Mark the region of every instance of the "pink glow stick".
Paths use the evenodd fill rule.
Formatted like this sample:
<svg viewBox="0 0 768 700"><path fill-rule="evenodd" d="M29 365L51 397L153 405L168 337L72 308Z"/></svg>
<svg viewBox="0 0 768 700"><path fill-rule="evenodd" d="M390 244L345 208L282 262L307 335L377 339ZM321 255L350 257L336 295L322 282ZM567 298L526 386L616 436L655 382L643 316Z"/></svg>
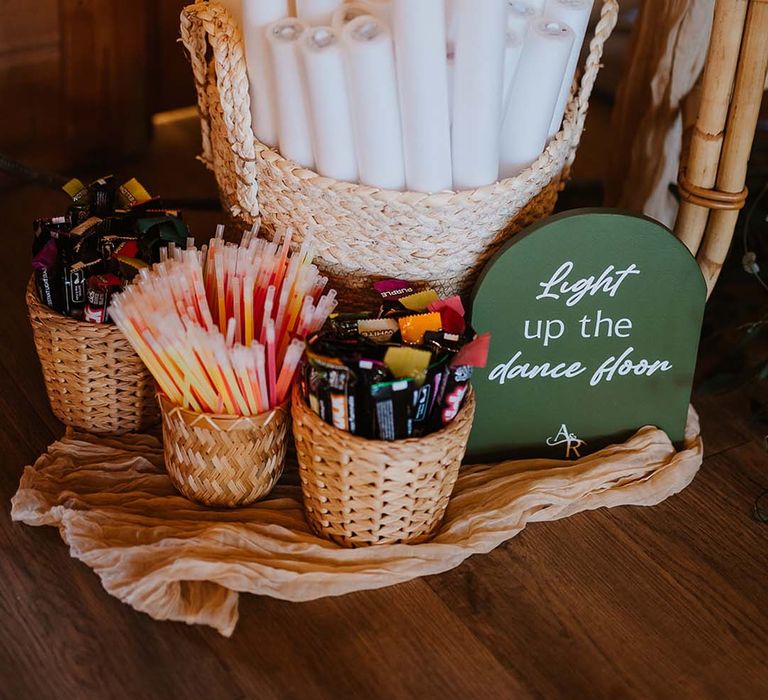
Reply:
<svg viewBox="0 0 768 700"><path fill-rule="evenodd" d="M272 316L275 294L275 286L269 285L263 307L263 317L261 330L259 339L262 344L266 344L267 328L269 323L273 321Z"/></svg>
<svg viewBox="0 0 768 700"><path fill-rule="evenodd" d="M235 324L235 343L242 344L242 323L241 300L241 281L239 277L235 276L232 280L233 313Z"/></svg>
<svg viewBox="0 0 768 700"><path fill-rule="evenodd" d="M226 347L231 348L233 347L235 341L236 329L236 322L235 318L229 318L227 322L226 341Z"/></svg>
<svg viewBox="0 0 768 700"><path fill-rule="evenodd" d="M303 341L297 340L293 340L289 346L285 357L277 384L277 405L283 404L294 377L306 345Z"/></svg>

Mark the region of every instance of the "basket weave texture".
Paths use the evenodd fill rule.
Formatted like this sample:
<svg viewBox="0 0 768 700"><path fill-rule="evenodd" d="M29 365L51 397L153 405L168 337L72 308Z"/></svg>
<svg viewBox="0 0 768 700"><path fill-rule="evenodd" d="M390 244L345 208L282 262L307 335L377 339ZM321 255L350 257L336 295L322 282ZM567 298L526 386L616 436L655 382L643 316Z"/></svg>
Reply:
<svg viewBox="0 0 768 700"><path fill-rule="evenodd" d="M232 507L246 505L266 496L274 486L282 473L285 461L290 416L287 404L260 415L244 417L202 414L173 405L165 395L159 393L158 398L162 412L164 453L166 470L177 489L188 498L205 505Z"/></svg>
<svg viewBox="0 0 768 700"><path fill-rule="evenodd" d="M214 172L225 207L241 228L249 227L261 217L267 229L280 232L287 226L294 226L296 245L308 232L313 232L317 253L316 261L338 292L343 305L357 307L370 304L370 278L395 277L428 284L444 294L467 293L483 265L508 238L529 225L550 215L573 162L584 125L590 96L598 72L604 44L614 28L618 14L617 0L604 0L580 82L575 85L562 128L535 163L519 175L482 188L455 192L423 193L387 191L324 177L287 159L255 139L251 127L249 88L241 34L228 12L216 2L198 1L182 10L181 37L190 57L196 83L203 138L202 161Z"/></svg>
<svg viewBox="0 0 768 700"><path fill-rule="evenodd" d="M466 448L475 410L474 396L470 391L457 417L442 430L424 437L391 442L365 439L337 429L321 420L308 406L296 386L292 403L293 425L306 520L317 534L349 547L402 542L416 543L429 539L441 522L449 501Z"/></svg>
<svg viewBox="0 0 768 700"><path fill-rule="evenodd" d="M123 334L114 325L88 323L59 314L45 305L39 299L32 279L25 295L35 343L51 408L56 417L65 424L91 433L115 435L144 430L158 423L160 416L155 398L156 388L152 377Z"/></svg>

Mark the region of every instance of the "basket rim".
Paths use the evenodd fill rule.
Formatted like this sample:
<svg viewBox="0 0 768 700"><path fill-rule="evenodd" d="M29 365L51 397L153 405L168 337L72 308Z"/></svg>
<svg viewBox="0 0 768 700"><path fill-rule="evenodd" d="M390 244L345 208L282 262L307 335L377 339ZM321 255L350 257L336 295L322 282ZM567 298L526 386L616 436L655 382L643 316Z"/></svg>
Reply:
<svg viewBox="0 0 768 700"><path fill-rule="evenodd" d="M390 441L367 438L339 429L321 419L307 404L297 381L294 385L292 392L292 412L294 419L299 411L303 421L309 424L309 429L313 431L320 429L326 430L331 434L337 434L339 438L355 448L368 449L375 447L383 449L389 449L419 445L424 446L431 442L439 442L448 434L460 430L465 422L473 420L474 416L475 399L474 390L470 384L461 408L459 412L452 421L439 430L420 437L412 437Z"/></svg>
<svg viewBox="0 0 768 700"><path fill-rule="evenodd" d="M34 315L41 321L48 321L54 323L79 335L89 335L105 339L112 337L128 342L124 335L114 323L93 323L67 316L49 307L40 299L36 289L34 272L27 285L25 296L29 312Z"/></svg>
<svg viewBox="0 0 768 700"><path fill-rule="evenodd" d="M247 422L253 427L266 427L280 414L288 415L291 399L287 399L278 406L256 415L236 415L200 412L174 404L166 394L158 389L156 393L162 412L169 415L179 415L183 421L189 425L205 419L222 429L232 429L236 423Z"/></svg>
<svg viewBox="0 0 768 700"><path fill-rule="evenodd" d="M534 179L551 165L561 165L552 173L545 176L540 189L556 178L561 178L566 167L567 153L565 158L557 156L556 150L562 146L570 149L571 141L565 137L566 129L571 130L575 125L577 114L570 101L561 128L549 141L544 151L526 168L516 175L479 187L460 190L449 189L427 192L411 190L396 190L379 188L361 183L339 180L320 174L284 156L277 150L261 142L254 136L255 160L259 159L317 188L363 198L368 197L401 204L439 207L460 201L484 200L499 193L518 190L521 185Z"/></svg>

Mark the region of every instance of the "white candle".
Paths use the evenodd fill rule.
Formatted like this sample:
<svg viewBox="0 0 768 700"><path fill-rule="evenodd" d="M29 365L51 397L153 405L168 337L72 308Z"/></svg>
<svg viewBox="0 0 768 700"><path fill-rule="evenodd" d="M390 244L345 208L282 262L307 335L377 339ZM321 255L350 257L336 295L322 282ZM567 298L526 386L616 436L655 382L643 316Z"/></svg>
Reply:
<svg viewBox="0 0 768 700"><path fill-rule="evenodd" d="M510 89L516 73L524 43L524 32L508 29L506 36L504 58L504 80L503 95L501 109L502 120L508 109Z"/></svg>
<svg viewBox="0 0 768 700"><path fill-rule="evenodd" d="M277 128L277 117L274 79L268 42L266 35L266 27L274 22L287 16L288 10L287 0L244 0L242 10L243 36L250 91L252 127L256 138L263 143L271 147L277 146L278 139Z"/></svg>
<svg viewBox="0 0 768 700"><path fill-rule="evenodd" d="M504 79L504 89L502 103L502 120L508 109L510 89L516 73L525 38L531 23L538 17L539 11L528 0L509 0L507 15L507 44L505 52Z"/></svg>
<svg viewBox="0 0 768 700"><path fill-rule="evenodd" d="M447 80L445 20L443 0L393 0L393 28L403 131L403 140L407 188L414 191L431 192L450 189L452 185L450 142L450 125Z"/></svg>
<svg viewBox="0 0 768 700"><path fill-rule="evenodd" d="M335 10L342 4L343 0L296 0L296 11L297 17L308 25L330 25Z"/></svg>
<svg viewBox="0 0 768 700"><path fill-rule="evenodd" d="M401 126L392 36L386 24L374 16L361 16L345 25L342 36L358 167L360 181L364 184L384 189L401 190L405 188L405 175L403 155Z"/></svg>
<svg viewBox="0 0 768 700"><path fill-rule="evenodd" d="M537 18L538 14L532 5L524 0L514 0L508 5L507 26L510 32L525 35L531 22Z"/></svg>
<svg viewBox="0 0 768 700"><path fill-rule="evenodd" d="M457 0L444 0L445 23L446 29L446 42L448 46L452 48L455 44L456 34L458 28L457 21Z"/></svg>
<svg viewBox="0 0 768 700"><path fill-rule="evenodd" d="M588 26L594 0L548 0L545 11L548 17L568 24L574 32L574 41L558 99L550 126L549 135L553 136L560 128L577 68L582 47Z"/></svg>
<svg viewBox="0 0 768 700"><path fill-rule="evenodd" d="M306 27L302 22L293 18L286 18L268 26L267 34L274 73L278 121L278 140L280 151L284 157L290 159L307 168L314 168L314 156L310 129L309 112L299 49L299 41Z"/></svg>
<svg viewBox="0 0 768 700"><path fill-rule="evenodd" d="M507 4L506 0L454 0L456 19L455 59L453 91L452 156L454 189L469 189L493 183L498 179L499 160L501 105L503 91Z"/></svg>
<svg viewBox="0 0 768 700"><path fill-rule="evenodd" d="M508 4L511 6L523 2L528 5L534 10L535 14L540 16L546 14L545 9L546 4L547 0L508 0Z"/></svg>
<svg viewBox="0 0 768 700"><path fill-rule="evenodd" d="M322 175L339 180L356 182L358 177L350 107L345 76L343 51L336 32L331 27L313 27L306 32L301 42L301 47L306 74L310 113L312 117L312 133L317 171Z"/></svg>
<svg viewBox="0 0 768 700"><path fill-rule="evenodd" d="M447 87L449 110L449 119L452 125L453 118L455 59L455 42L457 25L456 22L456 0L444 0L444 5L446 29L446 56L447 78Z"/></svg>
<svg viewBox="0 0 768 700"><path fill-rule="evenodd" d="M515 77L510 89L509 104L502 126L500 171L502 177L514 176L530 165L542 153L547 141L549 128L574 39L573 31L563 23L541 18L532 24L527 34Z"/></svg>

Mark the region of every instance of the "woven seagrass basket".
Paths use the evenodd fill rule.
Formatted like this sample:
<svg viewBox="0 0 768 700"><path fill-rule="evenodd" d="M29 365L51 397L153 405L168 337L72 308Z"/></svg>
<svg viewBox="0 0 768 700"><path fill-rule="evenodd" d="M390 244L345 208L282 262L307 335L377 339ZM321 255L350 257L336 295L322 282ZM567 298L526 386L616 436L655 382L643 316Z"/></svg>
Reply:
<svg viewBox="0 0 768 700"><path fill-rule="evenodd" d="M177 489L188 498L204 505L234 507L249 504L267 495L279 479L284 467L290 418L287 404L257 416L234 416L203 414L175 406L164 394L158 394L162 415L164 452L166 470Z"/></svg>
<svg viewBox="0 0 768 700"><path fill-rule="evenodd" d="M312 230L317 251L315 262L329 276L343 306L357 308L371 305L370 280L389 276L431 285L444 295L469 292L481 267L509 237L551 213L573 162L584 125L590 96L598 72L604 44L614 28L618 13L618 0L604 0L580 83L575 83L562 128L535 163L519 175L479 189L431 194L387 191L327 178L298 165L256 140L252 133L248 82L241 33L228 12L216 2L198 1L182 10L181 33L195 76L202 129L202 161L214 172L225 208L239 228L249 227L261 217L267 231L281 233L288 225L295 228L294 244L300 244L302 237Z"/></svg>
<svg viewBox="0 0 768 700"><path fill-rule="evenodd" d="M114 435L144 430L158 423L160 417L155 397L156 387L150 374L123 334L113 325L84 322L59 314L45 305L39 299L32 279L25 295L35 343L52 411L60 421L69 426L92 433Z"/></svg>
<svg viewBox="0 0 768 700"><path fill-rule="evenodd" d="M390 543L416 543L430 538L443 518L464 456L475 410L474 395L469 392L457 417L445 428L428 436L391 442L365 439L337 429L321 420L307 405L296 385L292 402L293 426L306 519L315 532L344 546L351 547Z"/></svg>

